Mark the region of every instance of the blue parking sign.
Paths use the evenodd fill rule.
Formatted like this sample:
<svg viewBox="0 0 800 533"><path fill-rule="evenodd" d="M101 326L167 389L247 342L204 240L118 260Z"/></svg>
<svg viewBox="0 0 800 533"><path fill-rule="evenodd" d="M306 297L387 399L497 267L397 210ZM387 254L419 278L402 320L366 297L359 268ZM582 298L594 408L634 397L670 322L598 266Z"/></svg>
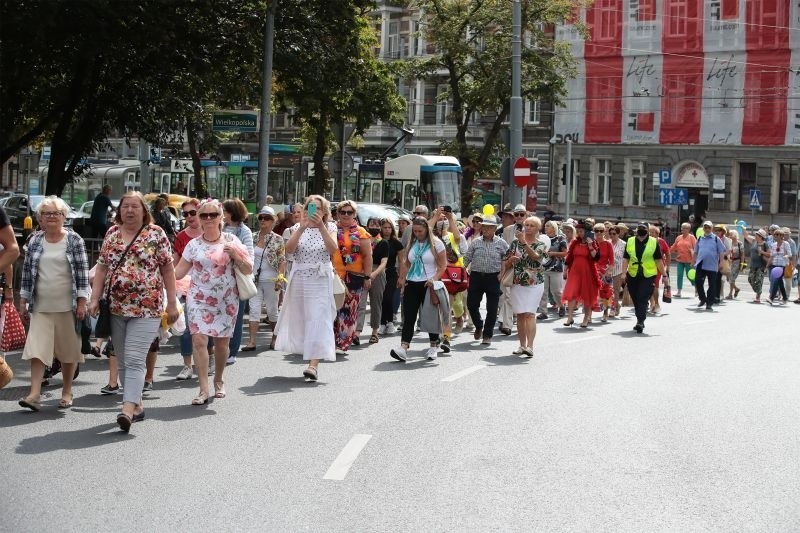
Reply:
<svg viewBox="0 0 800 533"><path fill-rule="evenodd" d="M668 185L672 183L671 170L667 169L661 169L659 172L659 183L662 185Z"/></svg>

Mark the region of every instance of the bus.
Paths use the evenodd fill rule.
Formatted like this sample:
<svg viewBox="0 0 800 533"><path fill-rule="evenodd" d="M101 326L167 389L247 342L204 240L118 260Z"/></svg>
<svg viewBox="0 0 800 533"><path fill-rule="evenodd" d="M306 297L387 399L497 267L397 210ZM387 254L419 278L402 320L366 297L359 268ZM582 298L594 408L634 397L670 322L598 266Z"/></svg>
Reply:
<svg viewBox="0 0 800 533"><path fill-rule="evenodd" d="M451 206L454 212L460 212L461 199L460 186L462 171L458 158L450 156L409 154L382 162L367 162L359 165L356 178L357 201L398 205L411 211L417 204L424 204L431 208L443 205Z"/></svg>

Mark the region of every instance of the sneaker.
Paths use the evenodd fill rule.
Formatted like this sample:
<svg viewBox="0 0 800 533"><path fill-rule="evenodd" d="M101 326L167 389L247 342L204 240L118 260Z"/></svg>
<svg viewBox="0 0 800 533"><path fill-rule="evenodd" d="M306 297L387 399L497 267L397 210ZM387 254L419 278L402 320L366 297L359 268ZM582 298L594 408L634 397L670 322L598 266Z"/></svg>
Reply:
<svg viewBox="0 0 800 533"><path fill-rule="evenodd" d="M653 309L653 313L655 314L659 314L661 312L661 308L660 305L656 305Z"/></svg>
<svg viewBox="0 0 800 533"><path fill-rule="evenodd" d="M391 322L386 324L385 334L387 335L391 335L396 333L397 332L397 328L393 322Z"/></svg>
<svg viewBox="0 0 800 533"><path fill-rule="evenodd" d="M548 314L544 312L537 314L537 319L540 320L544 320L548 319Z"/></svg>
<svg viewBox="0 0 800 533"><path fill-rule="evenodd" d="M644 326L642 323L638 323L632 328L638 333L642 333L644 328Z"/></svg>
<svg viewBox="0 0 800 533"><path fill-rule="evenodd" d="M766 298L766 299L769 304L769 305L773 305L773 299L770 297Z"/></svg>
<svg viewBox="0 0 800 533"><path fill-rule="evenodd" d="M345 351L337 348L334 353L338 356L347 356L348 354L349 353Z"/></svg>
<svg viewBox="0 0 800 533"><path fill-rule="evenodd" d="M491 345L492 339L490 338L483 338L480 344L483 345L487 346Z"/></svg>
<svg viewBox="0 0 800 533"><path fill-rule="evenodd" d="M459 318L456 320L456 324L453 330L454 334L460 334L463 330L464 325L464 321L463 318Z"/></svg>
<svg viewBox="0 0 800 533"><path fill-rule="evenodd" d="M565 311L566 312L565 308L563 306L559 308L558 312L558 316L562 319L565 315Z"/></svg>
<svg viewBox="0 0 800 533"><path fill-rule="evenodd" d="M383 324L385 325L380 325L377 331L377 334L380 335L385 335L386 333L386 331L387 325Z"/></svg>
<svg viewBox="0 0 800 533"><path fill-rule="evenodd" d="M390 350L390 355L395 359L402 362L407 362L407 352L405 348L401 347Z"/></svg>
<svg viewBox="0 0 800 533"><path fill-rule="evenodd" d="M450 342L446 343L444 341L440 344L439 348L442 352L446 354L450 353L451 349L449 343Z"/></svg>
<svg viewBox="0 0 800 533"><path fill-rule="evenodd" d="M142 391L143 392L148 392L153 390L153 382L149 382L145 381L144 384Z"/></svg>
<svg viewBox="0 0 800 533"><path fill-rule="evenodd" d="M100 389L101 394L106 395L112 395L117 394L119 393L121 389L119 385L113 386L107 385Z"/></svg>
<svg viewBox="0 0 800 533"><path fill-rule="evenodd" d="M176 380L187 380L192 379L193 376L193 372L192 367L186 366L183 367L183 368L176 377Z"/></svg>
<svg viewBox="0 0 800 533"><path fill-rule="evenodd" d="M676 298L681 298L682 296L681 297L681 292L679 291L673 296Z"/></svg>
<svg viewBox="0 0 800 533"><path fill-rule="evenodd" d="M437 347L429 347L426 351L426 358L428 361L432 361L437 359Z"/></svg>
<svg viewBox="0 0 800 533"><path fill-rule="evenodd" d="M226 365L229 366L235 364L237 360L235 356L230 356L227 358Z"/></svg>

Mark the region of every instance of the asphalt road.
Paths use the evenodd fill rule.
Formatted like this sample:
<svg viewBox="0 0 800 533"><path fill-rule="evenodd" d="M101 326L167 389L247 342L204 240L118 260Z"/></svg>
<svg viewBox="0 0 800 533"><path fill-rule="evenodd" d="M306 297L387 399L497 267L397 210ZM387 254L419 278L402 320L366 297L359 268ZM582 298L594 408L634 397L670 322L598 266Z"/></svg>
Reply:
<svg viewBox="0 0 800 533"><path fill-rule="evenodd" d="M75 407L66 412L56 410L60 381L56 378L41 413L23 412L17 405L28 375L17 354L9 357L19 375L0 395L0 446L3 450L3 494L0 498L0 531L184 531L203 529L233 531L800 531L800 364L797 339L800 305L758 306L745 302L751 295L744 290L738 299L707 312L687 297L662 306L663 315L647 319L645 335L634 334L631 310L605 324L595 321L589 329L565 328L557 318L539 324L535 358L527 360L510 355L516 338L499 336L489 349L480 348L467 331L455 339L453 352L432 363L416 359L404 364L389 358L388 350L399 343L399 335L352 349L349 356L321 365L319 383L304 382L300 357L276 352L245 354L225 373L228 397L198 408L189 405L197 383L173 380L182 363L174 347L166 347L159 358L155 388L145 399L146 421L134 425L129 436L118 431L114 421L121 397L98 394L106 379L106 360L89 357L75 386ZM421 353L426 344L420 334L411 349Z"/></svg>

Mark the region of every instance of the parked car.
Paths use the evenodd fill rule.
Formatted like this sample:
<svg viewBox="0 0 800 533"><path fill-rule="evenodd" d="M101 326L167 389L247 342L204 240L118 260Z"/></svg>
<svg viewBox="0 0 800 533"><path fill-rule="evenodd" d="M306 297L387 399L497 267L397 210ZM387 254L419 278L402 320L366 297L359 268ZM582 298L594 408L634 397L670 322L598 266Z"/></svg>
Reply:
<svg viewBox="0 0 800 533"><path fill-rule="evenodd" d="M5 202L3 207L8 216L15 234L19 237L23 237L24 223L25 218L30 215L33 220L33 229L37 228L38 224L35 215L35 210L45 197L44 195L28 195L16 193L8 197L4 198ZM84 230L82 217L71 207L63 226L71 228L81 234Z"/></svg>
<svg viewBox="0 0 800 533"><path fill-rule="evenodd" d="M82 231L75 230L84 237L90 237L92 234L90 220L94 201L89 201L83 203L76 211L76 212L82 220ZM116 199L111 199L112 209L108 214L108 218L109 224L113 223L114 218L120 201ZM78 225L76 220L76 226Z"/></svg>
<svg viewBox="0 0 800 533"><path fill-rule="evenodd" d="M400 216L405 215L410 219L414 217L411 212L401 207L387 204L365 203L357 203L359 224L366 227L367 223L370 218L385 218L391 220L397 230L398 225L397 222Z"/></svg>

